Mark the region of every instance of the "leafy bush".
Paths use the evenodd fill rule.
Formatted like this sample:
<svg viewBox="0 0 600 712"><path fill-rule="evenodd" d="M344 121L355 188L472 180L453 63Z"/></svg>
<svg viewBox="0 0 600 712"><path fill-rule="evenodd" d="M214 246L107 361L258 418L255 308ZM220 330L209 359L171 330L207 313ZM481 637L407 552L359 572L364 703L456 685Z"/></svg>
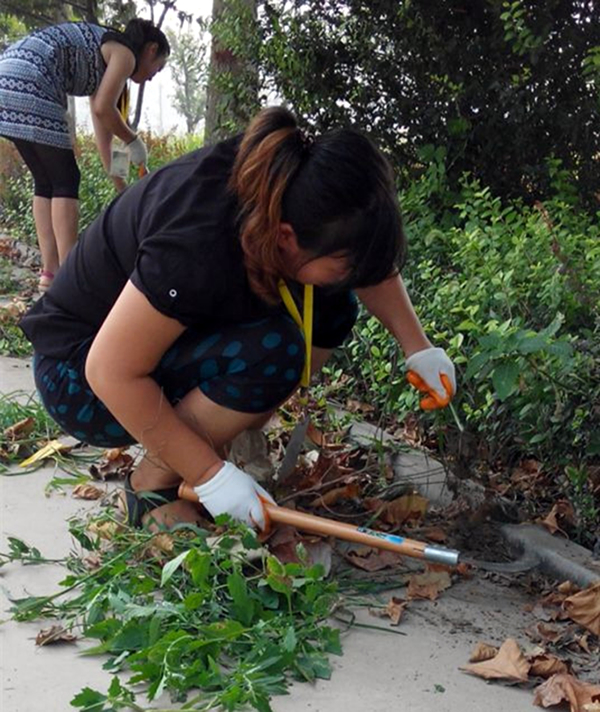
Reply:
<svg viewBox="0 0 600 712"><path fill-rule="evenodd" d="M349 122L366 130L402 165L413 166L419 146L430 143L448 148L448 170L453 186L467 170L502 197L526 197L529 201L548 198L552 176L546 160L552 151L573 171L579 192L592 208L597 208L600 138L598 93L600 89L600 26L595 5L577 0L542 2L534 0L510 0L491 2L440 0L436 2L384 0L308 0L300 3L266 3L259 17L262 39L257 60L266 82L320 132Z"/></svg>
<svg viewBox="0 0 600 712"><path fill-rule="evenodd" d="M451 191L445 181L444 150L427 148L428 169L400 196L411 248L404 278L430 338L449 352L459 369L459 390L455 404L467 431L460 435L450 414L423 415L426 421L445 419L449 440L460 444L468 467L476 457L491 463L510 463L527 454L550 464L553 469L589 464L600 456L600 245L598 219L579 211L564 183L564 173L554 171L560 179L554 198L529 208L518 201L502 202L468 175L463 177L458 194ZM363 313L347 350L349 358L341 356L332 371L345 367L351 377L345 382L355 397L361 394L391 415L402 416L417 407L417 394L406 386L403 371L389 368L397 347L376 320Z"/></svg>

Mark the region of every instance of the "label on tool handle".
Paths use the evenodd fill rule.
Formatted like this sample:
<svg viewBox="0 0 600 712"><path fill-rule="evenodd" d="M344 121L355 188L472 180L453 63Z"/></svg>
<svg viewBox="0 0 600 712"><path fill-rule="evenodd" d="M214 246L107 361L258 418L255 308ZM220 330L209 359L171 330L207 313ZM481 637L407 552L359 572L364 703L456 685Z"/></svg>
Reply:
<svg viewBox="0 0 600 712"><path fill-rule="evenodd" d="M403 544L406 538L396 535L388 534L383 532L372 530L368 528L364 527L358 527L357 530L358 532L362 533L396 544Z"/></svg>

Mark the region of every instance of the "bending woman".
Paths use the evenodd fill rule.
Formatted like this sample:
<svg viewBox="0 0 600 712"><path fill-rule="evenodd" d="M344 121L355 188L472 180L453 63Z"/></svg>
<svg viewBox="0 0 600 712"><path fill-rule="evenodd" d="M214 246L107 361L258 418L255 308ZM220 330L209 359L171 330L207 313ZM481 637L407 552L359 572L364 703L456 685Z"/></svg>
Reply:
<svg viewBox="0 0 600 712"><path fill-rule="evenodd" d="M157 502L177 500L177 487L183 480L194 488L212 516L225 512L248 523L264 524L258 487L251 477L221 456L223 446L244 429L258 426L297 389L307 358L314 373L349 334L358 312L352 289L398 341L434 407L447 404L455 388L453 365L441 348L433 348L422 330L398 272L404 253L404 238L392 173L386 160L367 138L352 129L336 130L312 139L300 131L292 114L280 107L262 110L243 135L186 155L149 175L122 194L83 233L49 290L20 323L35 347L34 368L36 383L46 408L62 428L81 440L99 446L122 446L139 441L147 453L125 486L130 524L139 525L150 508L156 521L196 520L198 509L182 499L157 508ZM310 352L310 326L299 327L281 299L291 296L301 314L306 285L314 285L314 319Z"/></svg>
<svg viewBox="0 0 600 712"><path fill-rule="evenodd" d="M90 96L91 112L97 144L104 167L109 172L111 156L111 139L115 135L127 144L132 162L140 165L147 161L146 147L140 137L128 127L117 106L128 79L140 83L151 79L164 65L170 50L166 36L149 21L134 18L122 33L88 23L64 23L39 30L10 46L0 57L0 134L13 142L34 177L33 213L42 260L42 270L39 283L40 292L46 290L77 239L79 208L78 203L80 174L75 158L67 114L67 95ZM114 180L118 190L124 187L122 181Z"/></svg>

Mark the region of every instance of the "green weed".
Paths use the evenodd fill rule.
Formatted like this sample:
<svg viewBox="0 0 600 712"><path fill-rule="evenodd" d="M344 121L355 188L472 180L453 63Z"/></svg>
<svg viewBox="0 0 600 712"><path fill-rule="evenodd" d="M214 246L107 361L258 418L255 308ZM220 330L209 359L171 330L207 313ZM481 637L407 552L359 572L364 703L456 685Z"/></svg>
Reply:
<svg viewBox="0 0 600 712"><path fill-rule="evenodd" d="M260 545L254 533L223 518L218 522L232 527L209 543L207 532L187 524L165 536L170 543L168 554L157 546L157 540L150 533L121 528L105 549L80 520L72 520L70 529L84 550L101 556L100 568L89 572L74 555L66 562L71 572L62 582L62 590L52 595L12 600L15 620L33 620L43 617L59 617L69 630L78 626L85 637L98 642L84 654L109 656L103 667L112 674L127 670L131 675L126 686L114 678L106 694L86 687L70 702L74 707L99 712L124 709L145 710L137 701L132 686L143 685L150 701L168 692L173 703L186 703L169 709L207 710L219 707L233 711L248 706L261 711L271 710L270 696L285 693L291 679L310 681L331 676L329 654L341 654L339 631L324 623L341 601L336 584L324 580L322 567L305 564L283 564L270 555L248 556L248 552L259 551ZM16 552L26 560L42 556L22 544Z"/></svg>

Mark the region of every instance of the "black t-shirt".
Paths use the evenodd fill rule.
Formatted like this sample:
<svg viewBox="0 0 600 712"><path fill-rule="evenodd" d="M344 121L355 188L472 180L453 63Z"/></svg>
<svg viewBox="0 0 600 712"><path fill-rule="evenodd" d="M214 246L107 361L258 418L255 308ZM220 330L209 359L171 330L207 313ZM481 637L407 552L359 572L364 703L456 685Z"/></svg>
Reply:
<svg viewBox="0 0 600 712"><path fill-rule="evenodd" d="M250 290L243 262L243 252L239 241L238 202L227 186L239 142L239 137L188 154L168 164L132 186L114 200L82 234L55 278L51 288L21 320L21 327L38 353L66 360L84 342L96 334L129 278L157 310L188 327L207 329L226 323L237 323L266 316L278 308L267 305Z"/></svg>

